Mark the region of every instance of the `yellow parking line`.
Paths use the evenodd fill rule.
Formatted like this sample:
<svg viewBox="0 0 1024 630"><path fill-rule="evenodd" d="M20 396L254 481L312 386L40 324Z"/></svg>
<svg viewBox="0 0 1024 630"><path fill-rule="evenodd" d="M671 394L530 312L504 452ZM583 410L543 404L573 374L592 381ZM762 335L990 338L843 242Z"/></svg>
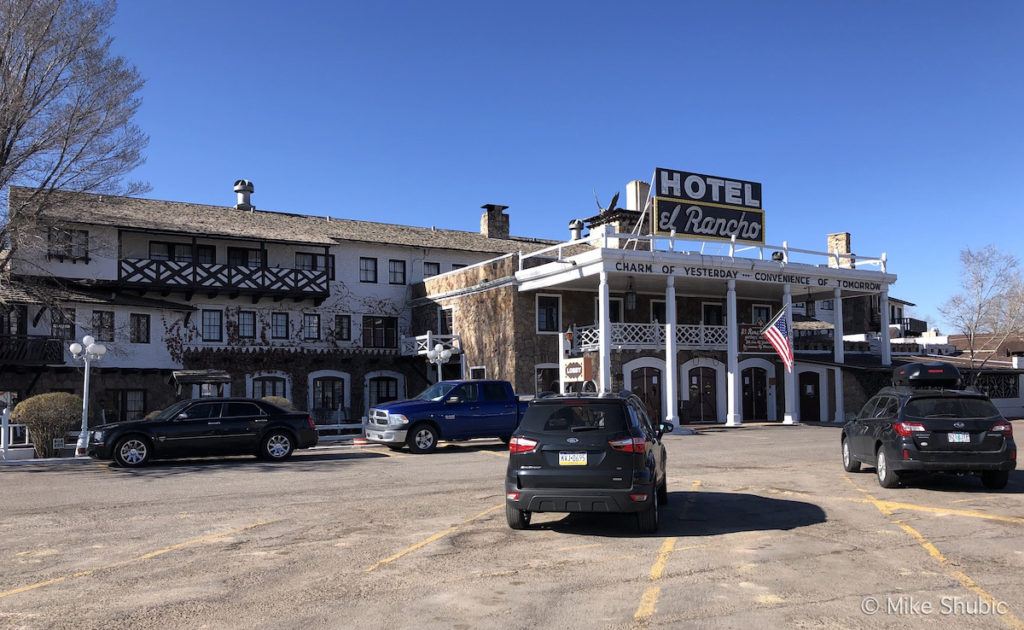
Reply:
<svg viewBox="0 0 1024 630"><path fill-rule="evenodd" d="M29 591L64 582L68 580L91 575L99 571L125 566L139 561L151 559L167 553L203 543L209 542L258 527L266 525L276 521L254 523L244 527L226 531L213 533L184 541L180 543L152 551L129 560L93 568L26 585L5 591L0 592L0 599Z"/></svg>
<svg viewBox="0 0 1024 630"><path fill-rule="evenodd" d="M935 507L916 504L889 501L874 499L870 499L863 502L884 506L890 510L902 510L922 512L942 516L956 516L994 521L1019 525L1024 525L1024 518L992 514L975 510Z"/></svg>
<svg viewBox="0 0 1024 630"><path fill-rule="evenodd" d="M666 537L663 542L656 558L650 569L649 576L651 582L656 582L662 578L670 555L675 549L678 537ZM654 614L661 590L660 585L652 584L644 591L637 609L634 614L634 621L644 621ZM691 495L683 504L681 512L685 512L694 501ZM701 480L694 480L691 486L691 492L697 492L701 486Z"/></svg>
<svg viewBox="0 0 1024 630"><path fill-rule="evenodd" d="M879 500L866 491L855 484L848 475L844 478L867 498L867 502L873 504L887 519L913 538L946 572L950 576L957 580L963 587L976 595L995 609L1000 602L995 597L985 590L972 578L962 571L954 567L939 549L918 530L905 522L895 517L892 506L901 504ZM1011 612L1007 611L999 617L1007 626L1016 630L1024 630L1024 623Z"/></svg>
<svg viewBox="0 0 1024 630"><path fill-rule="evenodd" d="M381 560L366 568L365 572L369 573L381 567L391 563L415 551L447 536L452 534L460 528L492 512L504 507L504 503L492 507L462 522L440 531L426 538L403 549L388 557Z"/></svg>
<svg viewBox="0 0 1024 630"><path fill-rule="evenodd" d="M502 452L498 452L486 450L479 451L480 452L489 455L501 458L502 459L508 459L508 453L503 451Z"/></svg>

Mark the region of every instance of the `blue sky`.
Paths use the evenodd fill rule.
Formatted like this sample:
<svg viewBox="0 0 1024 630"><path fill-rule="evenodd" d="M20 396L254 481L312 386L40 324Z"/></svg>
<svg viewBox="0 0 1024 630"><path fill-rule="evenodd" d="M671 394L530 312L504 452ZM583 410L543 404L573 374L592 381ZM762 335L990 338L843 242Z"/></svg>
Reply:
<svg viewBox="0 0 1024 630"><path fill-rule="evenodd" d="M885 250L900 279L892 294L918 303L918 315L938 315L937 306L956 289L959 249L990 244L1018 252L1024 220L1024 84L1022 77L1024 3L1014 2L430 2L222 2L122 0L113 32L116 51L133 61L147 80L139 122L151 137L147 164L135 174L152 185L151 197L219 204L233 204L232 181L251 178L260 208L476 230L483 202L508 204L513 234L563 238L568 220L593 213L595 188L604 201L631 179L648 179L656 165L763 182L768 242L824 250L827 231L851 231L855 252L873 256Z"/></svg>

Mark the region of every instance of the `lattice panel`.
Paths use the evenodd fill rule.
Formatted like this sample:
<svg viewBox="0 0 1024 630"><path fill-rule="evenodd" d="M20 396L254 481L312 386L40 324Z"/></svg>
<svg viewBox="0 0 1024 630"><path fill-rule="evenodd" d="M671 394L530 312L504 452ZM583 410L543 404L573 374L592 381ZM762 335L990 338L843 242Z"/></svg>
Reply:
<svg viewBox="0 0 1024 630"><path fill-rule="evenodd" d="M703 341L705 345L726 345L728 341L728 329L724 326L703 326L704 333L704 337Z"/></svg>

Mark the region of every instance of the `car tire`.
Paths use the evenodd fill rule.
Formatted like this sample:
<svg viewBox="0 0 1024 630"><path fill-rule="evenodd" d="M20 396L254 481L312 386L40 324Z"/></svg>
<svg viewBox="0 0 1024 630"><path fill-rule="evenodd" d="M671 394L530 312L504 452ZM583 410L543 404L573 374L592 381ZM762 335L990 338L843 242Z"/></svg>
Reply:
<svg viewBox="0 0 1024 630"><path fill-rule="evenodd" d="M984 471L980 477L985 488L992 490L999 490L1003 489L1008 485L1009 475L1009 471Z"/></svg>
<svg viewBox="0 0 1024 630"><path fill-rule="evenodd" d="M889 489L897 488L900 483L898 474L889 467L884 447L879 447L876 456L876 476L881 487Z"/></svg>
<svg viewBox="0 0 1024 630"><path fill-rule="evenodd" d="M861 463L855 459L854 459L850 450L848 439L844 436L842 439L842 457L844 470L847 472L859 472L861 468Z"/></svg>
<svg viewBox="0 0 1024 630"><path fill-rule="evenodd" d="M412 428L409 432L407 439L407 443L412 453L425 454L433 452L436 448L438 439L437 430L429 424L420 424Z"/></svg>
<svg viewBox="0 0 1024 630"><path fill-rule="evenodd" d="M146 465L152 457L152 446L148 439L138 435L129 435L119 439L114 448L113 454L114 460L118 466L129 468L136 468Z"/></svg>
<svg viewBox="0 0 1024 630"><path fill-rule="evenodd" d="M664 505L668 503L667 479L663 479L661 484L658 486L657 495L658 500L659 504Z"/></svg>
<svg viewBox="0 0 1024 630"><path fill-rule="evenodd" d="M259 453L260 458L269 461L283 461L289 458L292 454L294 450L294 439L289 433L282 431L272 431L265 436L261 442Z"/></svg>
<svg viewBox="0 0 1024 630"><path fill-rule="evenodd" d="M526 510L522 510L510 504L506 503L506 519L510 528L516 530L523 530L528 528L531 520L531 512Z"/></svg>
<svg viewBox="0 0 1024 630"><path fill-rule="evenodd" d="M657 532L659 524L658 507L658 493L656 490L651 507L643 511L636 514L638 528L641 533L648 534Z"/></svg>
<svg viewBox="0 0 1024 630"><path fill-rule="evenodd" d="M397 452L402 450L405 446L405 444L387 444L386 446L391 450Z"/></svg>

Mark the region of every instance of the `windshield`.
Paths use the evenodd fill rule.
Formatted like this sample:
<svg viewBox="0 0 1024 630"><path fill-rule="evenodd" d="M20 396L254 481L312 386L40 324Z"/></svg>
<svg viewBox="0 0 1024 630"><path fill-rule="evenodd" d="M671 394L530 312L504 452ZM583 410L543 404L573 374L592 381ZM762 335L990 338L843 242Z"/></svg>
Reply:
<svg viewBox="0 0 1024 630"><path fill-rule="evenodd" d="M571 403L567 404L537 404L529 406L519 427L530 432L554 432L561 433L591 431L606 433L617 433L625 430L622 406L618 404Z"/></svg>
<svg viewBox="0 0 1024 630"><path fill-rule="evenodd" d="M987 418L999 416L999 412L989 400L982 398L955 398L938 397L913 399L906 403L904 412L905 416L924 419L931 418Z"/></svg>
<svg viewBox="0 0 1024 630"><path fill-rule="evenodd" d="M442 382L431 386L414 398L420 400L440 401L444 399L447 394L458 386L458 383Z"/></svg>
<svg viewBox="0 0 1024 630"><path fill-rule="evenodd" d="M175 418L183 408L192 402L191 400L184 400L174 404L162 410L154 417L151 419L160 421Z"/></svg>

